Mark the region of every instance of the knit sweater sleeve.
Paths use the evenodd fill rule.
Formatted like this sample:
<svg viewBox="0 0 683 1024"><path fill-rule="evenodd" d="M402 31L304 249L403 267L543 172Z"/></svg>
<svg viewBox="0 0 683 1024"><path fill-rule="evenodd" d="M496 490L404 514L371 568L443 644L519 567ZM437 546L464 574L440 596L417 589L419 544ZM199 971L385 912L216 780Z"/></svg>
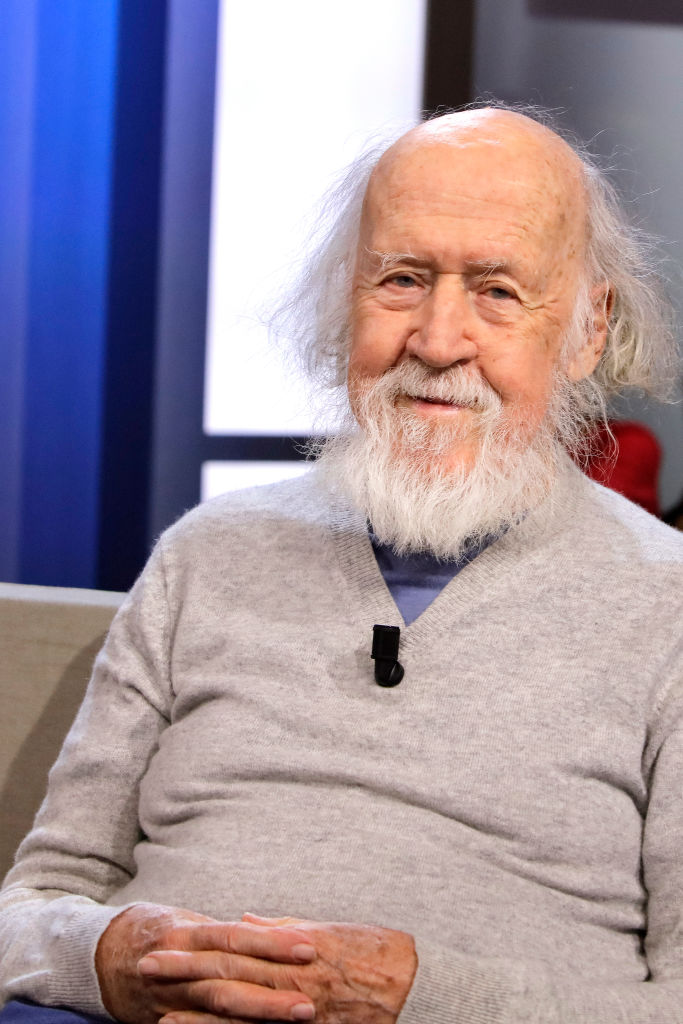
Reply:
<svg viewBox="0 0 683 1024"><path fill-rule="evenodd" d="M49 792L7 878L0 896L0 999L23 997L48 1005L71 1005L91 1013L105 1013L93 964L98 938L122 906L105 906L108 897L125 883L135 871L133 849L139 837L137 807L139 784L168 716L169 699L166 596L161 550L157 550L146 570L116 616L105 646L98 657L86 697L50 775Z"/></svg>
<svg viewBox="0 0 683 1024"><path fill-rule="evenodd" d="M521 1024L677 1024L683 1016L683 862L680 853L683 830L683 706L681 665L670 666L674 682L661 697L642 764L650 793L643 835L642 872L648 895L647 932L643 939L649 973L647 981L599 982L556 974L547 962L475 957L416 939L419 964L417 976L400 1016L400 1024Z"/></svg>
<svg viewBox="0 0 683 1024"><path fill-rule="evenodd" d="M468 956L418 942L417 946L420 965L417 978L400 1015L400 1024L549 1024L679 1024L683 1003L683 977L657 981L602 984L557 979L547 964Z"/></svg>

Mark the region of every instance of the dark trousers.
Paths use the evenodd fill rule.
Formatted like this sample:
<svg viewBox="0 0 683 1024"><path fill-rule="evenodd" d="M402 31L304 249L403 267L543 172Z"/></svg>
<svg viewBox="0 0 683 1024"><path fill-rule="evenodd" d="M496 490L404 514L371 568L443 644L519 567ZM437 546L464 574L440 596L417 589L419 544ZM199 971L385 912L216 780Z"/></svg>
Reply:
<svg viewBox="0 0 683 1024"><path fill-rule="evenodd" d="M0 1024L102 1024L109 1019L64 1008L47 1007L23 1000L10 1000L0 1012Z"/></svg>

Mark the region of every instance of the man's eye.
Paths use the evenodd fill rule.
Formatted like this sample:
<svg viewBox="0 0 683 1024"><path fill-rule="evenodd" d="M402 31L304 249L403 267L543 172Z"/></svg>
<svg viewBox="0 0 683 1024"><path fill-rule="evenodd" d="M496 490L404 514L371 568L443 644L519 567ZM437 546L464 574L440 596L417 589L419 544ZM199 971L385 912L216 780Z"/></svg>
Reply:
<svg viewBox="0 0 683 1024"><path fill-rule="evenodd" d="M387 279L386 283L394 284L401 288L409 288L416 284L416 280L412 275L404 274L398 274L400 275L395 275Z"/></svg>
<svg viewBox="0 0 683 1024"><path fill-rule="evenodd" d="M486 289L486 294L490 297L496 300L503 300L515 298L513 292L506 288L501 286L492 286Z"/></svg>

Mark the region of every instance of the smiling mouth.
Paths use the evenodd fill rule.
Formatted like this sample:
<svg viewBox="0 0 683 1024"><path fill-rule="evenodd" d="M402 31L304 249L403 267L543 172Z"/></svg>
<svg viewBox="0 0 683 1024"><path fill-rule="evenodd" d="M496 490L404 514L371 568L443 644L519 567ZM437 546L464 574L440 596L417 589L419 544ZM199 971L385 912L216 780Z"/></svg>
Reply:
<svg viewBox="0 0 683 1024"><path fill-rule="evenodd" d="M470 409L470 405L459 402L441 398L422 395L418 395L406 394L404 397L410 401L428 404L436 406L445 407L456 409Z"/></svg>

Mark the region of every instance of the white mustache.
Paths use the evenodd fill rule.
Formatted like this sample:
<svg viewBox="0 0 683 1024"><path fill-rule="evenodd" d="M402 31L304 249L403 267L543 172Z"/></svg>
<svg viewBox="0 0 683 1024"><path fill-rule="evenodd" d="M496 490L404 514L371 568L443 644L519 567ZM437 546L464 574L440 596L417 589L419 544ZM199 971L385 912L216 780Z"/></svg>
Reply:
<svg viewBox="0 0 683 1024"><path fill-rule="evenodd" d="M400 364L387 370L378 384L384 394L391 399L404 395L409 397L467 407L477 411L498 410L501 406L501 399L495 390L481 377L472 375L469 371L454 367L436 370L415 359Z"/></svg>

